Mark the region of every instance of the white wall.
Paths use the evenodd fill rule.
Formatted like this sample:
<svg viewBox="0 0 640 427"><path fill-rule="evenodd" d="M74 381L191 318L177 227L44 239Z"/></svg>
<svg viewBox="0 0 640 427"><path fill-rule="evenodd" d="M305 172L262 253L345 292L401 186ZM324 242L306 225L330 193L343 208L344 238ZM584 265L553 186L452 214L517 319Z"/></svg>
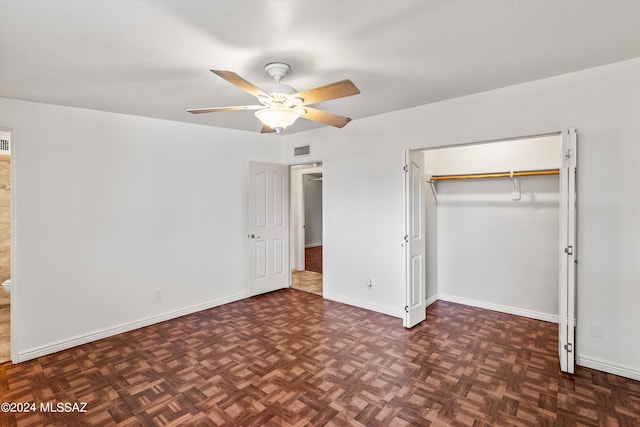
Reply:
<svg viewBox="0 0 640 427"><path fill-rule="evenodd" d="M304 181L305 217L305 247L322 246L322 180L314 180L315 175L304 175Z"/></svg>
<svg viewBox="0 0 640 427"><path fill-rule="evenodd" d="M267 141L258 134L87 110L0 99L0 126L14 130L14 153L15 234L12 300L12 339L13 361L20 361L125 330L244 297L248 292L246 222L248 160L278 161L281 155L280 142L276 140ZM156 302L153 297L156 289L162 289L163 300Z"/></svg>
<svg viewBox="0 0 640 427"><path fill-rule="evenodd" d="M400 317L404 312L404 295L399 291L404 285L404 198L403 194L404 176L404 151L392 149L388 139L380 139L366 126L360 126L357 120L343 129L323 128L310 132L284 137L286 144L283 162L294 163L298 160L293 157L293 147L311 142L315 160L323 161L323 297L344 302ZM373 287L367 287L367 278L372 278ZM332 265L328 271L324 265Z"/></svg>
<svg viewBox="0 0 640 427"><path fill-rule="evenodd" d="M304 270L304 231L303 227L304 221L304 204L302 180L303 174L302 170L295 168L290 168L290 206L291 210L290 215L290 247L291 269L299 271Z"/></svg>
<svg viewBox="0 0 640 427"><path fill-rule="evenodd" d="M426 267L425 288L426 286L425 297L427 306L438 300L438 241L438 213L437 194L436 187L426 183L423 187L423 196L425 203L425 236L426 244L425 253ZM433 163L427 161L428 150L425 154L425 180L426 182L428 163Z"/></svg>
<svg viewBox="0 0 640 427"><path fill-rule="evenodd" d="M578 264L577 351L579 364L640 379L640 311L636 308L640 297L640 223L640 188L634 171L640 167L640 58L365 119L355 120L343 129L324 128L304 133L285 136L284 161L293 163L293 146L311 143L314 154L323 161L325 222L324 227L324 296L401 317L404 305L404 189L404 150L502 139L555 132L571 127L578 129ZM603 325L603 338L591 337L591 324ZM374 277L373 288L366 288L366 277Z"/></svg>
<svg viewBox="0 0 640 427"><path fill-rule="evenodd" d="M559 223L559 176L518 177L520 192L514 192L514 182L508 179L440 181L433 185L437 192L436 222L437 226L437 266L438 276L437 293L441 299L489 308L548 321L558 322ZM446 148L425 151L425 169L428 175L447 175L554 169L560 168L562 141L560 135Z"/></svg>
<svg viewBox="0 0 640 427"><path fill-rule="evenodd" d="M520 201L511 200L512 183L508 180L447 181L438 183L438 293L442 299L486 307L548 321L558 322L559 229L559 181L557 176L520 178L522 197Z"/></svg>
<svg viewBox="0 0 640 427"><path fill-rule="evenodd" d="M427 175L445 175L491 173L553 169L561 168L561 157L562 141L560 135L549 135L532 138L467 145L437 149L425 151L425 167Z"/></svg>

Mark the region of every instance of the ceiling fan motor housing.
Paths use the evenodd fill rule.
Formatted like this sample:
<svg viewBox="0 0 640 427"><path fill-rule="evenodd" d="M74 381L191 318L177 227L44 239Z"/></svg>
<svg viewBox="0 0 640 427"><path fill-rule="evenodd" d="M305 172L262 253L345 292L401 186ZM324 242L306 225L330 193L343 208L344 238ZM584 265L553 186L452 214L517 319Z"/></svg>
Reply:
<svg viewBox="0 0 640 427"><path fill-rule="evenodd" d="M292 95L298 92L296 89L290 86L284 84L278 83L274 83L270 84L261 85L263 90L269 94L279 94Z"/></svg>
<svg viewBox="0 0 640 427"><path fill-rule="evenodd" d="M288 64L280 62L273 62L265 65L264 69L269 76L279 83L281 79L285 76L291 71L291 67Z"/></svg>

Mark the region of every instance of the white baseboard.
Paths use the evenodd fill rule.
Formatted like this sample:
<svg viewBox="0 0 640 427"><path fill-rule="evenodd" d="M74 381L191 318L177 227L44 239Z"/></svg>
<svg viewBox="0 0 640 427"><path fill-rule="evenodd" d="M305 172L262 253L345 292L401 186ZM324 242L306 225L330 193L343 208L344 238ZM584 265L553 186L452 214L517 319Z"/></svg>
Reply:
<svg viewBox="0 0 640 427"><path fill-rule="evenodd" d="M316 243L311 243L305 244L305 248L309 248L322 246L322 242L314 242Z"/></svg>
<svg viewBox="0 0 640 427"><path fill-rule="evenodd" d="M324 291L323 296L326 299L361 308L373 311L391 316L400 318L404 318L404 311L401 309L396 310L389 307L370 303L357 299L350 298L325 292Z"/></svg>
<svg viewBox="0 0 640 427"><path fill-rule="evenodd" d="M426 299L425 303L426 307L428 307L434 303L438 300L438 295L436 294Z"/></svg>
<svg viewBox="0 0 640 427"><path fill-rule="evenodd" d="M243 299L250 295L246 292L241 293L218 299L157 315L109 328L83 335L59 341L39 347L23 351L17 351L17 359L13 362L18 363L33 359L60 351L105 338L151 325L218 306Z"/></svg>
<svg viewBox="0 0 640 427"><path fill-rule="evenodd" d="M546 313L529 310L516 307L503 305L482 301L446 294L438 294L437 299L476 307L515 315L521 316L554 323L559 323L559 316L557 315Z"/></svg>
<svg viewBox="0 0 640 427"><path fill-rule="evenodd" d="M640 381L640 370L637 368L617 364L586 355L577 355L576 363L580 366L593 369L628 378L635 380Z"/></svg>

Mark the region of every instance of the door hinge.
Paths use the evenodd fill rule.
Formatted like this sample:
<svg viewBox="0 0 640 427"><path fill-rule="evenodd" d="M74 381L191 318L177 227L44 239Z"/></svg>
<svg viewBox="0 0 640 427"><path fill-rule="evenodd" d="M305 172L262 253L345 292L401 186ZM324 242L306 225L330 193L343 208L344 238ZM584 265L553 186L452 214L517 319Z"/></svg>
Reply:
<svg viewBox="0 0 640 427"><path fill-rule="evenodd" d="M569 246L563 251L569 255L573 255L573 246Z"/></svg>
<svg viewBox="0 0 640 427"><path fill-rule="evenodd" d="M407 171L408 173L409 169L408 165L404 165L403 169L406 173Z"/></svg>
<svg viewBox="0 0 640 427"><path fill-rule="evenodd" d="M572 351L572 345L573 344L569 343L565 345L564 344L564 349L568 351L567 352L571 353Z"/></svg>
<svg viewBox="0 0 640 427"><path fill-rule="evenodd" d="M573 150L569 149L565 152L565 159L571 159L572 155L572 151Z"/></svg>
<svg viewBox="0 0 640 427"><path fill-rule="evenodd" d="M407 305L406 304L405 308L404 308L406 313L409 313L409 306Z"/></svg>
<svg viewBox="0 0 640 427"><path fill-rule="evenodd" d="M409 241L409 236L407 235L405 235L403 239L404 239L404 241L408 243Z"/></svg>

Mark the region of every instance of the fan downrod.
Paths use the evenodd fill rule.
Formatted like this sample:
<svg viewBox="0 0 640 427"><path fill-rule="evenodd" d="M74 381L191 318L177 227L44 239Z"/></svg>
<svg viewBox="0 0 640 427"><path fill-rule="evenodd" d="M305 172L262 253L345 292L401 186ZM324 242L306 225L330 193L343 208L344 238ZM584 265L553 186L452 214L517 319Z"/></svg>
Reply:
<svg viewBox="0 0 640 427"><path fill-rule="evenodd" d="M278 83L280 83L281 79L285 77L291 70L290 65L280 62L272 62L264 65L265 72L273 79Z"/></svg>

